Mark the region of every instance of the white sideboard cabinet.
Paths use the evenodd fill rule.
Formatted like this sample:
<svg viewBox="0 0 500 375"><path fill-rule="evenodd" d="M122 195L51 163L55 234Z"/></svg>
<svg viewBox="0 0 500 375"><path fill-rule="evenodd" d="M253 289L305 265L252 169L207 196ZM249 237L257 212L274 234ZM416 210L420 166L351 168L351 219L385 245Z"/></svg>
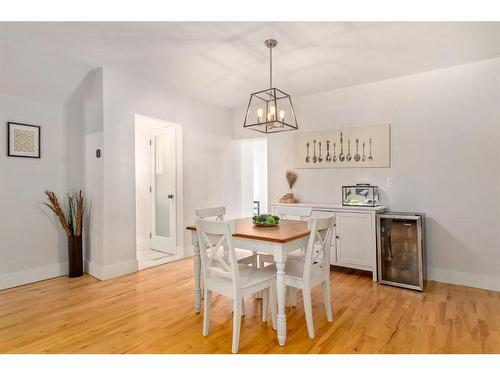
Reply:
<svg viewBox="0 0 500 375"><path fill-rule="evenodd" d="M276 206L298 206L313 207L312 216L319 217L334 216L336 220L335 232L330 255L331 264L334 265L356 269L371 271L373 275L373 280L377 281L376 228L376 214L386 211L386 206L370 207L349 207L336 204L301 203L297 204L271 204L273 214Z"/></svg>

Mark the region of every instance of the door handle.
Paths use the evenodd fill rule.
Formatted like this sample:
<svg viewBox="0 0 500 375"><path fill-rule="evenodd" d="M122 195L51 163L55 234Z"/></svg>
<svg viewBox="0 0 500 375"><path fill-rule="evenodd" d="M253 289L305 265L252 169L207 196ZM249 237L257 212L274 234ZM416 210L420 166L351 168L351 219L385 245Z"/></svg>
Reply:
<svg viewBox="0 0 500 375"><path fill-rule="evenodd" d="M340 239L340 236L338 235L336 235L336 239Z"/></svg>
<svg viewBox="0 0 500 375"><path fill-rule="evenodd" d="M167 197L170 199L173 199L174 197L174 195L173 194L169 194Z"/></svg>

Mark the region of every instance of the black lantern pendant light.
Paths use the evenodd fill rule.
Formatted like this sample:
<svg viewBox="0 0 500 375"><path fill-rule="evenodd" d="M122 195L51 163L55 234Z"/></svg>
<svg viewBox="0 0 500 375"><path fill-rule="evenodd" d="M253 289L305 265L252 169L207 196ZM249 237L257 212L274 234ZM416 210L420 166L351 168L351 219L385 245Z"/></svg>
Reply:
<svg viewBox="0 0 500 375"><path fill-rule="evenodd" d="M273 133L298 129L295 113L290 96L281 90L273 87L272 80L272 49L277 46L277 41L273 39L267 39L264 44L270 49L270 84L268 89L257 92L251 94L245 118L244 127L264 133Z"/></svg>

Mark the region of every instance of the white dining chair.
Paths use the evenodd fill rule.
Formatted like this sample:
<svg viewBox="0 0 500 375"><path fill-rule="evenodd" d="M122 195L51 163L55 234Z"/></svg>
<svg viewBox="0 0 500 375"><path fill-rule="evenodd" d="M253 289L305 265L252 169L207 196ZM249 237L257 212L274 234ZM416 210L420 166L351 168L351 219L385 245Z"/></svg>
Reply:
<svg viewBox="0 0 500 375"><path fill-rule="evenodd" d="M197 218L205 219L209 219L217 221L224 221L224 216L226 213L226 207L222 206L217 207L195 209L195 214ZM259 267L258 266L258 257L257 252L239 249L238 250L238 263L243 264L250 265L255 268ZM225 248L224 253L225 260L227 261L228 254ZM245 315L245 311L244 302L243 303L243 315ZM241 256L242 252L245 255ZM251 253L251 255L247 254Z"/></svg>
<svg viewBox="0 0 500 375"><path fill-rule="evenodd" d="M205 292L203 326L203 335L207 336L209 332L211 309L211 299L213 291L233 300L233 322L232 353L238 353L242 311L242 302L245 297L262 290L264 297L263 305L271 307L273 329L276 329L276 308L275 271L268 269L260 269L241 264L237 261L235 249L232 243L232 235L235 229L234 221L211 221L198 218L196 222L198 241L200 248L201 264L205 282L204 286ZM228 256L228 261L220 253L223 248L227 248ZM262 320L266 322L267 316L263 309Z"/></svg>
<svg viewBox="0 0 500 375"><path fill-rule="evenodd" d="M273 213L281 219L289 219L308 220L312 213L312 207L294 206L276 206Z"/></svg>
<svg viewBox="0 0 500 375"><path fill-rule="evenodd" d="M291 287L302 290L304 307L308 334L311 339L315 338L312 308L311 289L320 284L322 285L323 298L328 322L333 322L330 294L330 280L329 276L330 266L330 249L334 230L335 220L332 216L324 218L309 218L308 226L311 232L304 259L289 259L286 264L285 271L285 283L287 287ZM273 264L264 268L273 271L277 270Z"/></svg>
<svg viewBox="0 0 500 375"><path fill-rule="evenodd" d="M220 206L221 207L203 208L199 209L195 209L195 214L197 218L206 219L210 218L219 221L223 221L226 213L226 207ZM251 253L251 255L244 255L243 257L239 257L238 262L242 264L252 265L254 267L258 267L258 259L257 252L251 251ZM250 251L246 250L243 250L238 253L244 252L248 254Z"/></svg>
<svg viewBox="0 0 500 375"><path fill-rule="evenodd" d="M195 213L196 217L204 219L211 218L212 218L217 221L222 221L224 220L224 216L226 213L226 207L222 206L219 207L203 208L201 208L195 209Z"/></svg>
<svg viewBox="0 0 500 375"><path fill-rule="evenodd" d="M302 206L275 206L274 210L274 214L280 218L280 220L308 220L312 213L312 207ZM296 307L297 291L291 287L287 288L286 297L286 305ZM274 262L273 256L269 254L259 254L258 256L259 268L263 268L267 262L269 264ZM291 253L287 255L289 259L302 258L305 252L303 248Z"/></svg>

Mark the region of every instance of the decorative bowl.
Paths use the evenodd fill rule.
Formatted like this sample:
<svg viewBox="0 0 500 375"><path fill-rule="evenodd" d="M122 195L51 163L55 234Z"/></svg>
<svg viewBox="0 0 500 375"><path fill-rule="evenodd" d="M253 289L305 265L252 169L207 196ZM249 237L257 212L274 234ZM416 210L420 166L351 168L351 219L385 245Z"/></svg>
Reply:
<svg viewBox="0 0 500 375"><path fill-rule="evenodd" d="M254 226L261 227L275 227L279 225L280 224L264 224L254 223L253 222Z"/></svg>

